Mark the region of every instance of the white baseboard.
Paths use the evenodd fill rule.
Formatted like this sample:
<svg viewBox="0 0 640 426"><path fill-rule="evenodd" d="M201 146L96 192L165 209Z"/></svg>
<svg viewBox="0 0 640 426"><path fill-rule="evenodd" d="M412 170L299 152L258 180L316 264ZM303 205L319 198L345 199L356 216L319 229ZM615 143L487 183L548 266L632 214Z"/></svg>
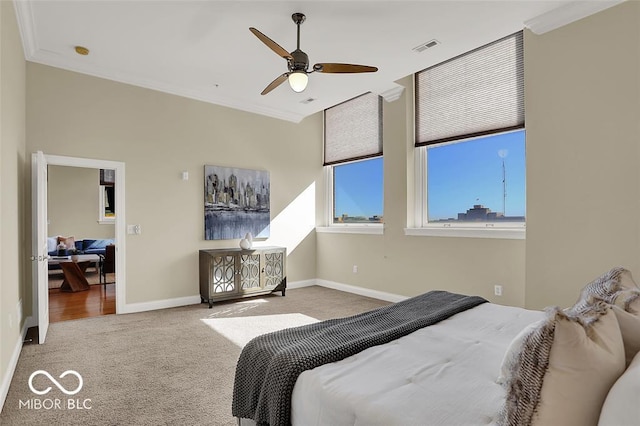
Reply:
<svg viewBox="0 0 640 426"><path fill-rule="evenodd" d="M8 365L4 375L0 384L0 413L4 405L15 370L16 369L19 358L28 327L27 326L27 321L25 320L22 330L16 343Z"/></svg>
<svg viewBox="0 0 640 426"><path fill-rule="evenodd" d="M325 280L315 279L309 280L304 280L287 283L287 289L301 288L316 285L356 294L387 301L396 302L409 298L408 297L380 291ZM201 299L199 295L179 298L127 304L124 307L118 314L123 314L141 312L191 305L201 303Z"/></svg>
<svg viewBox="0 0 640 426"><path fill-rule="evenodd" d="M162 309L184 306L197 304L201 303L201 299L199 295L197 296L190 296L172 299L159 300L147 302L125 304L122 310L117 313L122 314L141 312Z"/></svg>
<svg viewBox="0 0 640 426"><path fill-rule="evenodd" d="M338 290L360 295L390 302L398 302L409 298L404 296L356 286L349 285L321 279L316 279L314 284L321 286Z"/></svg>
<svg viewBox="0 0 640 426"><path fill-rule="evenodd" d="M306 287L310 286L317 285L317 280L313 279L309 279L311 280L305 280L292 282L288 282L287 285L287 289L293 289Z"/></svg>

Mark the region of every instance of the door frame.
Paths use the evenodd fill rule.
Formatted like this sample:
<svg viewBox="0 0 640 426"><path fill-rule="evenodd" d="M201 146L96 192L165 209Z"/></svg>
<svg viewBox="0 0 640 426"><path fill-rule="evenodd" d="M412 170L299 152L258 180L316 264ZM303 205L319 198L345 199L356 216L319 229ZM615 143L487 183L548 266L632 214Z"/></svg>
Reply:
<svg viewBox="0 0 640 426"><path fill-rule="evenodd" d="M114 225L116 249L116 285L115 289L116 295L116 314L125 312L126 296L126 238L125 205L125 163L123 162L44 154L47 165L101 169L114 169L116 173L115 184L115 221ZM39 294L38 282L35 279L32 284L34 297L32 303L34 316L38 316L38 301L40 297L48 297L48 294L44 295ZM44 226L46 230L47 226L46 217L44 223L38 223L39 227ZM37 324L40 324L40 318L36 318ZM31 208L36 210L36 205ZM36 228L33 232L38 233ZM43 183L48 186L48 182Z"/></svg>

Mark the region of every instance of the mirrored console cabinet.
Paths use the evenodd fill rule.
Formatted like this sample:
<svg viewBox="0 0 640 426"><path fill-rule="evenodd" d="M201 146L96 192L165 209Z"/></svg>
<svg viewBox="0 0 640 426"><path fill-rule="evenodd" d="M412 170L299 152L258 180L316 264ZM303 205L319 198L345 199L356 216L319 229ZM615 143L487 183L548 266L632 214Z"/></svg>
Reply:
<svg viewBox="0 0 640 426"><path fill-rule="evenodd" d="M199 274L201 299L202 303L208 302L210 309L215 301L258 295L279 291L285 297L286 283L286 248L272 246L244 250L239 248L199 250Z"/></svg>

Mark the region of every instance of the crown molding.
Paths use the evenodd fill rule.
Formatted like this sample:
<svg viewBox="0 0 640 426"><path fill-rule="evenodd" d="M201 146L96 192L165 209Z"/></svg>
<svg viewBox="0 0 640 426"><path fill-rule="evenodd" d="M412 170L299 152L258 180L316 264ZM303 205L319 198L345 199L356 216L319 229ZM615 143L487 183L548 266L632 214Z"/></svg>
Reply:
<svg viewBox="0 0 640 426"><path fill-rule="evenodd" d="M23 48L26 60L31 61L34 57L35 53L38 49L35 34L35 25L31 3L25 0L14 0L15 11L19 30L23 43Z"/></svg>
<svg viewBox="0 0 640 426"><path fill-rule="evenodd" d="M300 122L307 116L299 113L274 109L257 105L249 105L219 96L211 97L204 96L196 90L185 89L166 82L130 76L123 76L115 70L107 71L97 71L93 67L80 63L73 63L52 52L41 50L27 60L32 62L85 75L125 84L200 101L215 105L234 109L296 123Z"/></svg>
<svg viewBox="0 0 640 426"><path fill-rule="evenodd" d="M540 35L581 19L621 3L626 0L609 0L605 1L575 1L552 10L529 20L524 23L525 27L529 29L535 34Z"/></svg>
<svg viewBox="0 0 640 426"><path fill-rule="evenodd" d="M116 70L103 70L97 71L92 67L80 62L71 61L60 56L56 53L40 48L37 43L35 20L32 8L32 1L26 0L13 0L19 30L22 40L25 60L69 71L157 91L200 101L220 106L296 123L301 122L307 115L296 112L279 110L257 105L249 105L230 99L217 96L213 97L204 96L196 91L182 88L169 83L148 79L141 78L129 75L124 76Z"/></svg>
<svg viewBox="0 0 640 426"><path fill-rule="evenodd" d="M400 97L404 91L404 86L398 85L394 86L396 87L391 88L379 93L379 95L383 97L383 99L387 102L392 102L400 98Z"/></svg>

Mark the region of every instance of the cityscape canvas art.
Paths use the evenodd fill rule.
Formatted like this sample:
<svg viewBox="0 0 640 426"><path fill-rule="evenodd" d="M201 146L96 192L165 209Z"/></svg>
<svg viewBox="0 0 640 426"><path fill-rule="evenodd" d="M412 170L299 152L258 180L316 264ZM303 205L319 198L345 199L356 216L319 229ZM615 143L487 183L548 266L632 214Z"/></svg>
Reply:
<svg viewBox="0 0 640 426"><path fill-rule="evenodd" d="M243 238L247 233L251 233L254 238L265 238L269 237L270 217L270 183L268 171L206 165L204 169L204 212L205 240L218 240Z"/></svg>

